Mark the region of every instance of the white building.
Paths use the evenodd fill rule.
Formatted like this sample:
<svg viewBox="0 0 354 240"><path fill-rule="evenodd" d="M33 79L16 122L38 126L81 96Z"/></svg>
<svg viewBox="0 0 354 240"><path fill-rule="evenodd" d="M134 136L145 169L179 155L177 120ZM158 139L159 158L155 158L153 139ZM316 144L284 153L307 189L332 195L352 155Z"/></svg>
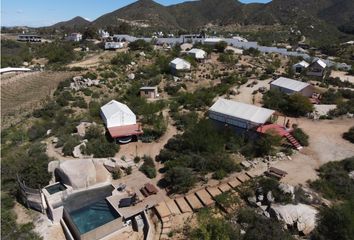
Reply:
<svg viewBox="0 0 354 240"><path fill-rule="evenodd" d="M105 50L112 50L119 49L124 47L124 43L122 42L105 42Z"/></svg>
<svg viewBox="0 0 354 240"><path fill-rule="evenodd" d="M306 61L303 61L299 62L293 65L292 68L294 72L299 73L303 72L303 71L309 67L309 63L306 62Z"/></svg>
<svg viewBox="0 0 354 240"><path fill-rule="evenodd" d="M170 67L173 68L171 69L176 71L185 70L190 70L191 66L191 64L187 61L183 59L179 58L176 58L170 62Z"/></svg>
<svg viewBox="0 0 354 240"><path fill-rule="evenodd" d="M101 116L107 128L117 127L121 126L130 125L136 124L136 115L132 112L128 106L115 100L113 100L101 107Z"/></svg>
<svg viewBox="0 0 354 240"><path fill-rule="evenodd" d="M191 50L187 52L187 54L198 60L202 60L206 58L207 57L207 53L204 50L200 49L195 48L191 49Z"/></svg>
<svg viewBox="0 0 354 240"><path fill-rule="evenodd" d="M82 34L80 33L71 33L67 38L67 40L71 41L78 42L82 40Z"/></svg>
<svg viewBox="0 0 354 240"><path fill-rule="evenodd" d="M270 88L273 89L277 89L286 94L299 93L303 95L303 96L310 97L313 95L314 91L314 87L310 84L303 82L283 77L281 77L276 80L272 82L271 81Z"/></svg>
<svg viewBox="0 0 354 240"><path fill-rule="evenodd" d="M101 38L108 38L110 35L108 31L103 31L105 30L101 29L98 31Z"/></svg>
<svg viewBox="0 0 354 240"><path fill-rule="evenodd" d="M31 69L27 68L17 68L7 67L5 68L1 68L0 70L0 74L10 73L17 72L28 72L32 71Z"/></svg>
<svg viewBox="0 0 354 240"><path fill-rule="evenodd" d="M275 111L253 105L243 103L219 98L215 104L209 109L209 118L222 123L231 125L239 128L246 129L251 129L257 127L266 123L271 118Z"/></svg>
<svg viewBox="0 0 354 240"><path fill-rule="evenodd" d="M209 45L214 45L222 41L222 39L220 38L205 38L204 43L204 44Z"/></svg>
<svg viewBox="0 0 354 240"><path fill-rule="evenodd" d="M325 75L326 67L327 69L327 64L323 61L320 59L316 59L309 65L307 73L308 76L312 76L323 77Z"/></svg>

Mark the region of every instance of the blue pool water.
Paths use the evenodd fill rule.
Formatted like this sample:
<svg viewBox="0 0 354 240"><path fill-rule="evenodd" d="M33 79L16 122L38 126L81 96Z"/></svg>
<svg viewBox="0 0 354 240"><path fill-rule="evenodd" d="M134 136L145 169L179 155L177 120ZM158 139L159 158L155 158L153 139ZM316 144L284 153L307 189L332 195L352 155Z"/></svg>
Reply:
<svg viewBox="0 0 354 240"><path fill-rule="evenodd" d="M118 218L119 214L110 206L108 202L104 198L104 200L99 201L92 204L83 208L79 209L69 213L74 223L80 232L82 234L86 233L109 222Z"/></svg>

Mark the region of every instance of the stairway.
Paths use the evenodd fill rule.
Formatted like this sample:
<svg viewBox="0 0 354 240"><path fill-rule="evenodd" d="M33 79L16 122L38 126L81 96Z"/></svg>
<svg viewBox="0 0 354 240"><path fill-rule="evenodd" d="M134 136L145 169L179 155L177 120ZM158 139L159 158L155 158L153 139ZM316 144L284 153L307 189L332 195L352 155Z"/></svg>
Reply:
<svg viewBox="0 0 354 240"><path fill-rule="evenodd" d="M285 136L287 139L295 149L300 150L303 148L297 140L289 133L288 132Z"/></svg>

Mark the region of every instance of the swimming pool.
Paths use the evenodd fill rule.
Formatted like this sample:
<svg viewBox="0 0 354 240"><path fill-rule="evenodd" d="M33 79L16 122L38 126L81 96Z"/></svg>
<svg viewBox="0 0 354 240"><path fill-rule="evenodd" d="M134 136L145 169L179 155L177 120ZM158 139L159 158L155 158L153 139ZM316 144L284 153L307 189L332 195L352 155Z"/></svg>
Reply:
<svg viewBox="0 0 354 240"><path fill-rule="evenodd" d="M60 183L56 183L56 184L49 186L45 188L48 192L51 195L57 193L61 191L63 191L67 189L68 188L64 187L66 186Z"/></svg>
<svg viewBox="0 0 354 240"><path fill-rule="evenodd" d="M80 233L83 234L88 232L99 227L116 219L120 217L119 215L110 205L107 200L103 199L87 206L71 212L69 214L73 222L76 226Z"/></svg>

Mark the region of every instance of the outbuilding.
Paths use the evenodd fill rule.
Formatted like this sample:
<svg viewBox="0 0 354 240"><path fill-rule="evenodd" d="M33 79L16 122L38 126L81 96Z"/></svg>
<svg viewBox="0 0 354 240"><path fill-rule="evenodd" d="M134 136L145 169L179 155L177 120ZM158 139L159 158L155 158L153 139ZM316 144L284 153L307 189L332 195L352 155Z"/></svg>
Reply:
<svg viewBox="0 0 354 240"><path fill-rule="evenodd" d="M112 138L116 139L141 135L143 132L140 126L136 121L136 116L131 110L128 106L115 100L113 100L102 106L100 114Z"/></svg>
<svg viewBox="0 0 354 240"><path fill-rule="evenodd" d="M312 96L314 92L314 88L311 84L291 79L289 78L281 77L270 83L270 89L277 89L282 92L288 94L299 93L304 96L308 97Z"/></svg>
<svg viewBox="0 0 354 240"><path fill-rule="evenodd" d="M156 87L152 87L146 86L148 87L141 87L140 90L140 96L147 98L149 98L154 99L159 97L158 90L159 89L155 86Z"/></svg>
<svg viewBox="0 0 354 240"><path fill-rule="evenodd" d="M206 58L207 57L207 53L204 50L200 49L194 48L192 49L186 53L191 56L197 60L202 60Z"/></svg>
<svg viewBox="0 0 354 240"><path fill-rule="evenodd" d="M305 62L307 61L302 61L300 62L299 62L293 65L292 68L295 73L300 73L302 72L309 67L309 63Z"/></svg>
<svg viewBox="0 0 354 240"><path fill-rule="evenodd" d="M172 69L172 71L183 71L190 70L191 66L191 64L187 61L183 59L179 58L176 58L170 62L170 66Z"/></svg>
<svg viewBox="0 0 354 240"><path fill-rule="evenodd" d="M308 68L307 75L310 76L323 77L325 74L325 70L326 72L327 65L323 60L319 59L315 59L309 66Z"/></svg>
<svg viewBox="0 0 354 240"><path fill-rule="evenodd" d="M220 98L219 98L215 104L209 109L209 118L217 122L230 125L239 128L247 130L257 127L265 123L270 120L275 111L257 106Z"/></svg>

